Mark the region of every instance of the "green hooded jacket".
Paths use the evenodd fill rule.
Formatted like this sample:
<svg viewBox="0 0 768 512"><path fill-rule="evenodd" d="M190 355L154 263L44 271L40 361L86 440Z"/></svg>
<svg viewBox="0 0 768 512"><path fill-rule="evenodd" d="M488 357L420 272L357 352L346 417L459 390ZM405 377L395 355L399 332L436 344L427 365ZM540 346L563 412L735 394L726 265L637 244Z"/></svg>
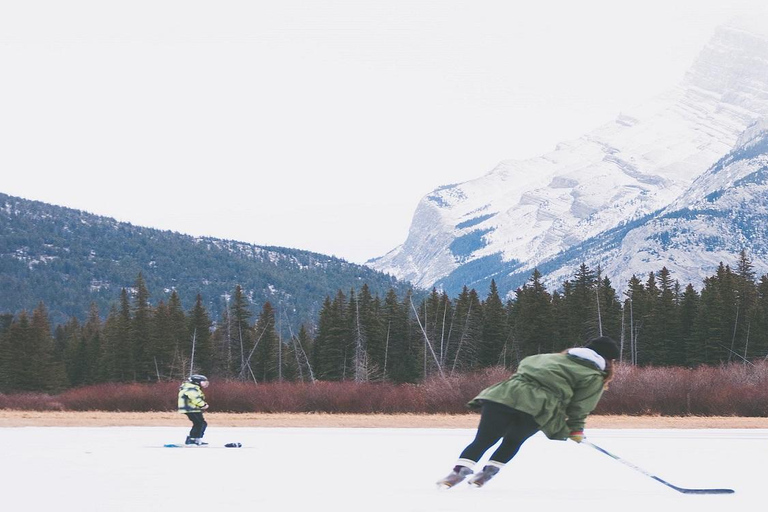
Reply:
<svg viewBox="0 0 768 512"><path fill-rule="evenodd" d="M583 430L587 416L595 409L602 395L606 373L600 370L596 363L570 354L555 353L529 356L522 360L515 374L508 379L484 389L467 405L472 408L479 408L484 400L502 404L531 415L549 439L566 440L571 431Z"/></svg>

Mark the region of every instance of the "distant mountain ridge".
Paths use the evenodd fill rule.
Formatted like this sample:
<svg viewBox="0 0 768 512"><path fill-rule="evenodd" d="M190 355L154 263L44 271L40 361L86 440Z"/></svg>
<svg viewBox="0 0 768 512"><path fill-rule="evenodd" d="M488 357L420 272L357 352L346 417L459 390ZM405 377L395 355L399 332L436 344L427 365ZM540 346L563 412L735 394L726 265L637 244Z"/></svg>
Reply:
<svg viewBox="0 0 768 512"><path fill-rule="evenodd" d="M411 285L369 268L333 257L296 249L265 247L209 237L194 237L173 232L136 226L81 211L0 194L0 313L16 313L23 309L33 310L41 300L50 311L53 321L59 323L73 317L82 319L87 315L91 301L98 305L102 316L107 314L111 305L118 303L121 288L131 289L141 272L151 294L151 303L167 300L173 290L177 291L186 310L192 307L197 294L201 294L212 320L218 320L226 306L226 298L240 283L256 314L265 301L270 301L280 316L276 321L286 327L314 321L325 297L341 290L359 289L366 282L373 293L383 297L391 286L403 297Z"/></svg>
<svg viewBox="0 0 768 512"><path fill-rule="evenodd" d="M739 139L749 127L768 117L768 29L758 24L738 22L719 28L679 86L651 101L619 115L616 120L576 140L559 144L553 152L526 161L504 161L485 176L467 182L441 187L424 197L418 206L405 244L368 264L423 287L436 286L454 294L465 284L482 290L494 278L501 293L510 293L529 278L534 267L539 269L549 289L557 288L584 262L594 269L599 264L619 288L628 274L643 275L667 265L675 279L699 285L720 261L731 262L742 248L756 257L755 268L768 272L768 262L761 257L762 245L745 234L721 246L683 243L683 238L676 235L677 245L667 244L662 258L658 249L630 244L642 224L645 230L663 229L657 214L674 204L679 217L686 207L678 202L691 200L694 184L726 155L744 151ZM764 222L760 217L742 215L744 222ZM752 225L752 233L759 232L759 225ZM635 251L650 253L636 258Z"/></svg>

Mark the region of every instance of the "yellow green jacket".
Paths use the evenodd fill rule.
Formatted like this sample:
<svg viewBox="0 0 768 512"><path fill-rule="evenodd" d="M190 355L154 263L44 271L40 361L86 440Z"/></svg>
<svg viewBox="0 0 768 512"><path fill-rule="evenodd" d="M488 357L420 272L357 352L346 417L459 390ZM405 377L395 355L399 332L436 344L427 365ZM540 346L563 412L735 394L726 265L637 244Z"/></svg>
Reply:
<svg viewBox="0 0 768 512"><path fill-rule="evenodd" d="M200 386L191 382L183 382L179 389L178 400L178 412L183 413L202 412L204 408L207 404L205 400L205 396Z"/></svg>

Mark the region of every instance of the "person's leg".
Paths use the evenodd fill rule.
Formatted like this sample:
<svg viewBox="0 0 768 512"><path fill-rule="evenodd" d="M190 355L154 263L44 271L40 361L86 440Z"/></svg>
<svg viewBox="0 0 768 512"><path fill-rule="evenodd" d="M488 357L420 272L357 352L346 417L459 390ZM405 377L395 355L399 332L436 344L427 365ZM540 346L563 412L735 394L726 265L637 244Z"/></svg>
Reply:
<svg viewBox="0 0 768 512"><path fill-rule="evenodd" d="M450 488L462 481L473 472L473 468L482 455L504 435L515 411L507 406L492 402L485 402L481 410L481 417L475 439L462 452L452 471L445 477L437 482L439 486Z"/></svg>
<svg viewBox="0 0 768 512"><path fill-rule="evenodd" d="M514 419L516 411L504 405L493 402L484 402L481 411L481 416L475 439L460 453L459 464L463 461L468 463L471 468L483 455L486 451L505 435Z"/></svg>
<svg viewBox="0 0 768 512"><path fill-rule="evenodd" d="M195 439L200 438L204 429L204 422L202 413L196 412L198 413L187 413L188 418L192 421L193 425L190 431L189 436L190 438Z"/></svg>
<svg viewBox="0 0 768 512"><path fill-rule="evenodd" d="M489 462L484 466L482 470L469 479L469 484L479 487L484 485L497 474L502 467L517 454L521 445L530 437L538 431L539 427L531 415L520 411L514 410L514 416L511 422L508 426L501 443L491 456Z"/></svg>
<svg viewBox="0 0 768 512"><path fill-rule="evenodd" d="M539 430L539 426L531 415L520 411L514 410L514 417L503 436L502 442L490 457L489 463L501 467L511 460L518 452L522 444Z"/></svg>
<svg viewBox="0 0 768 512"><path fill-rule="evenodd" d="M200 433L199 438L205 437L204 436L207 427L207 423L204 418L204 414L199 412L200 416L200 424L199 431Z"/></svg>

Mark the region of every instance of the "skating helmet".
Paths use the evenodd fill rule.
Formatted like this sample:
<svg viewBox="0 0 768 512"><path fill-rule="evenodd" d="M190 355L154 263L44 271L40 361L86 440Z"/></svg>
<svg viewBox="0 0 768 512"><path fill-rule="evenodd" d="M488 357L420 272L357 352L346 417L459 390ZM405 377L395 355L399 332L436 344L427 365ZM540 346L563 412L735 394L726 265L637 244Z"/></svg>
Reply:
<svg viewBox="0 0 768 512"><path fill-rule="evenodd" d="M199 385L204 381L208 381L208 378L204 375L198 374L194 374L190 376L188 380L193 383Z"/></svg>

